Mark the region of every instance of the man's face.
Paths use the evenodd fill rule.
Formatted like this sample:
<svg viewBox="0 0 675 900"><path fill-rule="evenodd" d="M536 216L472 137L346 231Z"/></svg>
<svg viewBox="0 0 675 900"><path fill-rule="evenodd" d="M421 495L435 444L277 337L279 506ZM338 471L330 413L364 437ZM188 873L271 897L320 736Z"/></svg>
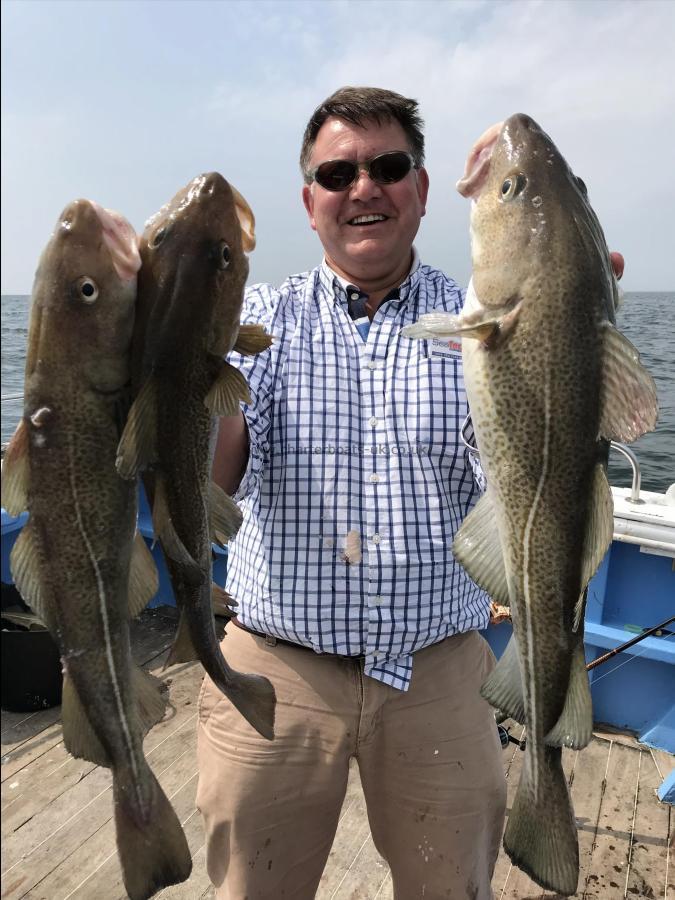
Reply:
<svg viewBox="0 0 675 900"><path fill-rule="evenodd" d="M380 185L371 180L365 171L360 171L357 180L346 190L339 192L327 191L315 182L303 187L303 201L308 213L311 226L318 233L328 262L340 275L361 285L395 276L410 263L411 247L425 209L428 187L428 176L424 168L410 171L402 181L392 184ZM355 126L332 116L323 124L317 136L310 163L311 170L327 160L341 159L362 162L387 151L398 150L411 151L405 133L398 122L366 123L365 127ZM374 214L384 216L384 219L365 224L354 222L358 217Z"/></svg>

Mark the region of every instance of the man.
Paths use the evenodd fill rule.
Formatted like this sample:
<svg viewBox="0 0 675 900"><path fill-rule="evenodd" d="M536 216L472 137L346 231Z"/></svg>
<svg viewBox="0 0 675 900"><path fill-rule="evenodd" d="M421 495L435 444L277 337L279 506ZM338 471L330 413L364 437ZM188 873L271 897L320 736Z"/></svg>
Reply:
<svg viewBox="0 0 675 900"><path fill-rule="evenodd" d="M458 312L464 299L454 280L420 262L413 244L426 204L429 181L424 163L424 141L416 101L376 88L342 88L317 108L305 131L301 156L304 206L326 254L320 267L289 279L278 289L261 284L248 289L242 321L262 323L276 338L271 349L254 358L229 357L248 379L253 402L220 426L213 477L240 501L245 521L229 548L228 589L239 601L238 620L228 626L223 649L235 669L267 675L277 690L275 741L262 739L206 678L200 698L198 752L200 774L197 801L205 822L208 871L220 900L313 898L334 838L352 756L358 762L374 843L391 868L396 900L450 897L487 898L503 825L505 786L494 715L478 690L495 661L479 630L489 622L489 601L453 560L452 536L478 496L470 461L459 431L468 413L459 352L450 345L400 338L401 328L434 308Z"/></svg>

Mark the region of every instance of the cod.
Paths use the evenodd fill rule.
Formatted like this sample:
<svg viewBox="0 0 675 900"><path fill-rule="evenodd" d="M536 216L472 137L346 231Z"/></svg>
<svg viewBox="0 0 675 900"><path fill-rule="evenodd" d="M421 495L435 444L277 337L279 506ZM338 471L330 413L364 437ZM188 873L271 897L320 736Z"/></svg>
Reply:
<svg viewBox="0 0 675 900"><path fill-rule="evenodd" d="M613 502L605 471L610 440L631 441L656 426L657 406L655 383L640 363L636 349L614 326L619 294L602 229L590 205L585 184L576 177L548 135L529 116L517 114L487 130L471 150L458 190L471 200L472 279L461 316L431 312L403 331L412 338L461 335L465 383L481 461L487 477L487 490L461 526L452 545L455 557L498 604L510 605L515 635L480 692L491 704L527 726L528 736L522 775L504 835L504 846L512 861L543 887L568 896L576 891L579 870L576 826L561 762L562 747L584 748L592 737L592 706L583 648L583 618L586 587L613 538Z"/></svg>
<svg viewBox="0 0 675 900"><path fill-rule="evenodd" d="M165 704L153 679L132 663L128 621L144 607L157 590L157 573L149 551L136 531L136 484L122 480L115 469L116 452L128 403L131 346L139 259L134 230L122 217L87 200L77 200L65 208L40 259L33 290L26 365L24 414L7 450L3 468L2 503L12 515L28 508L29 516L9 559L15 581L23 598L45 622L60 650L64 675L62 713L64 744L71 754L112 769L117 844L127 893L134 900L144 900L162 888L189 878L192 858L177 816L146 761L141 747L145 732L163 716Z"/></svg>
<svg viewBox="0 0 675 900"><path fill-rule="evenodd" d="M139 277L137 324L134 337L133 362L134 400L118 451L118 472L128 479L145 470L144 480L152 507L153 526L165 556L180 614L177 635L167 665L198 657L211 679L262 736L273 739L276 697L271 683L260 675L238 673L228 665L217 642L214 618L214 595L222 610L230 605L228 596L212 584L212 539L222 544L235 534L243 518L237 504L209 478L217 418L238 413L240 400L251 402L246 381L223 357L233 349L250 354L266 349L272 341L259 326L240 326L243 291L248 271L247 253L255 246L253 214L243 198L219 173L209 173L194 178L149 220L139 243L142 265Z"/></svg>

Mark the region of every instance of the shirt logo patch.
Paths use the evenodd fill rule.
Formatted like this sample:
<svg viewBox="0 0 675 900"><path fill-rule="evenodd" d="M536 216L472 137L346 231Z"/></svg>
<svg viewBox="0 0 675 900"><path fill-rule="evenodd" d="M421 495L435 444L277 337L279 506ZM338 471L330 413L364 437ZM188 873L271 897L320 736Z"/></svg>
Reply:
<svg viewBox="0 0 675 900"><path fill-rule="evenodd" d="M440 339L436 338L430 340L431 349L433 357L438 357L451 358L461 360L461 341L454 339Z"/></svg>

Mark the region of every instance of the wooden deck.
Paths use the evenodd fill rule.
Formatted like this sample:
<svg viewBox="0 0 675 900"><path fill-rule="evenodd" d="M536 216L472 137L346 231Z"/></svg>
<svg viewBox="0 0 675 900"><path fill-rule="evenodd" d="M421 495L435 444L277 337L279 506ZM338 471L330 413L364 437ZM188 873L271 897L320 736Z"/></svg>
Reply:
<svg viewBox="0 0 675 900"><path fill-rule="evenodd" d="M61 740L60 707L31 714L2 712L2 897L11 900L115 900L126 897L116 854L109 771L69 756ZM657 801L655 791L675 762L672 756L642 747L629 737L600 731L586 750L564 754L579 830L581 865L578 898L675 898L674 809ZM197 778L195 736L197 695L203 672L198 663L178 666L168 672L172 711L145 739L145 753L182 822L195 861L190 881L160 892L157 897L190 900L214 896L205 870L202 822L194 807ZM392 900L394 894L387 867L375 851L370 835L357 770L353 767L334 846L317 895L322 900ZM146 611L134 626L133 642L135 659L152 671L160 670L175 629L169 610ZM510 864L503 852L497 863L493 885L496 900L541 900L555 896L543 891ZM523 754L513 745L503 754L510 802L517 786Z"/></svg>

